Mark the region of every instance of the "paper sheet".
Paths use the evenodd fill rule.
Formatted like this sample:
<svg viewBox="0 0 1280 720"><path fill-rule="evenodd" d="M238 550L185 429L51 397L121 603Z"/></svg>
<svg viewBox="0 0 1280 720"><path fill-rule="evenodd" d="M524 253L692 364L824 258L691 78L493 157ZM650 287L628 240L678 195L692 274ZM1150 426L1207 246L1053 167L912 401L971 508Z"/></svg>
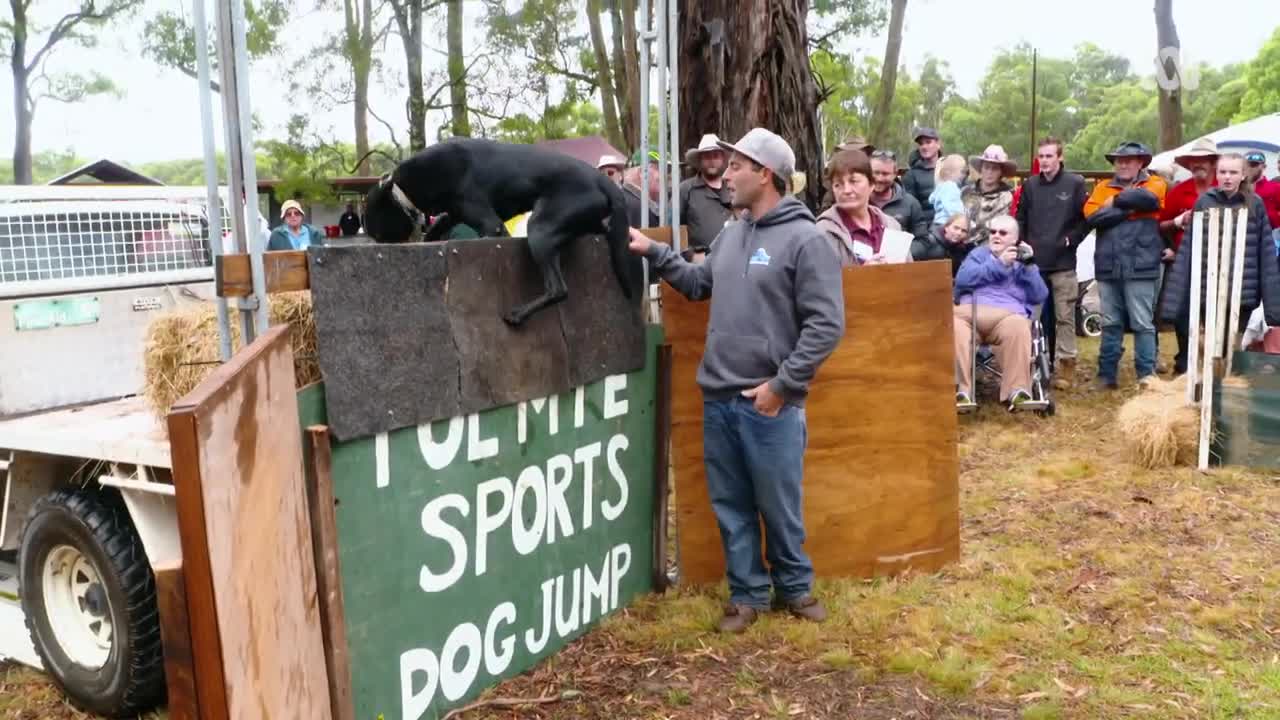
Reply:
<svg viewBox="0 0 1280 720"><path fill-rule="evenodd" d="M909 232L885 229L881 245L881 252L888 263L902 263L907 261L910 255L911 245L913 237Z"/></svg>

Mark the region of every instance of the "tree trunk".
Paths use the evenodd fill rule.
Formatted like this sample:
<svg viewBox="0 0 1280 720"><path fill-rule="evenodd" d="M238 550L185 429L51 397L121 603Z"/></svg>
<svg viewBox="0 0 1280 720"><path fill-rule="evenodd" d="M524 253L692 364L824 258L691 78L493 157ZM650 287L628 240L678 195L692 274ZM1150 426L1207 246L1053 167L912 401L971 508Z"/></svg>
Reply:
<svg viewBox="0 0 1280 720"><path fill-rule="evenodd" d="M902 38L902 30L907 0L893 0L887 45L883 62L878 100L873 112L869 139L872 144L883 148L886 143L890 118L892 111L892 102L896 86L896 77Z"/></svg>
<svg viewBox="0 0 1280 720"><path fill-rule="evenodd" d="M13 156L13 183L19 185L30 185L33 181L33 168L31 147L32 139L32 108L29 92L29 74L26 64L26 49L27 27L24 3L11 2L14 15L10 54L10 59L14 89L15 141Z"/></svg>
<svg viewBox="0 0 1280 720"><path fill-rule="evenodd" d="M370 175L368 124L369 90L372 49L372 0L361 0L358 12L354 0L345 0L348 51L353 73L354 102L353 115L355 135L356 156L361 160L355 172L365 176Z"/></svg>
<svg viewBox="0 0 1280 720"><path fill-rule="evenodd" d="M1180 52L1180 43L1172 13L1172 0L1155 0L1154 10L1156 22L1158 51L1164 66L1157 74L1159 99L1158 105L1160 128L1160 150L1174 149L1183 143L1183 121ZM1162 58L1167 48L1176 51L1177 62Z"/></svg>
<svg viewBox="0 0 1280 720"><path fill-rule="evenodd" d="M639 62L636 46L635 14L636 10L634 0L610 0L610 12L613 31L613 66L620 125L625 146L618 146L629 155L639 146Z"/></svg>
<svg viewBox="0 0 1280 720"><path fill-rule="evenodd" d="M422 65L422 0L390 0L405 51L408 98L406 102L406 113L409 126L409 145L411 154L418 152L426 148L426 105L424 93Z"/></svg>
<svg viewBox="0 0 1280 720"><path fill-rule="evenodd" d="M447 32L448 70L450 86L451 118L451 131L454 136L471 137L471 130L469 119L468 92L463 43L463 0L449 0L447 10Z"/></svg>
<svg viewBox="0 0 1280 720"><path fill-rule="evenodd" d="M817 88L808 64L806 20L807 0L680 0L679 130L681 139L694 142L705 133L713 132L732 143L752 127L761 126L779 134L791 145L797 160L797 170L807 174L807 187L800 199L817 208L822 196L822 160L817 118Z"/></svg>
<svg viewBox="0 0 1280 720"><path fill-rule="evenodd" d="M586 7L591 40L596 66L596 78L600 93L606 135L610 143L615 147L623 147L625 144L619 122L613 77L610 66L609 55L604 39L601 22L602 9L599 0L587 0Z"/></svg>

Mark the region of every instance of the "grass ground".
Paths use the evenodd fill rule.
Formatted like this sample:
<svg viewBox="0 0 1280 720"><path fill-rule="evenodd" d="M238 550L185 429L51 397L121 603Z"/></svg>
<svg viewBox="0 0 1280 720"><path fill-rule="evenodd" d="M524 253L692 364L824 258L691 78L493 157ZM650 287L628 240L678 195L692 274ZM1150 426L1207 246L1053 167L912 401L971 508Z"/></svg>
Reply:
<svg viewBox="0 0 1280 720"><path fill-rule="evenodd" d="M492 690L486 699L566 696L561 702L515 707L484 707L464 714L465 719L685 719L893 718L1280 718L1280 477L1233 468L1202 474L1187 468L1145 471L1127 462L1114 434L1114 411L1133 390L1113 394L1081 390L1059 394L1057 417L1012 416L992 406L960 422L962 560L940 573L867 581L824 581L817 590L833 617L820 627L772 615L738 638L715 634L724 589L682 590L644 599L541 666ZM0 668L0 719L80 718L39 675L12 666ZM1096 341L1081 348L1086 371L1094 367ZM1161 340L1165 356L1173 349L1172 336ZM1129 369L1121 387L1132 387L1131 353Z"/></svg>

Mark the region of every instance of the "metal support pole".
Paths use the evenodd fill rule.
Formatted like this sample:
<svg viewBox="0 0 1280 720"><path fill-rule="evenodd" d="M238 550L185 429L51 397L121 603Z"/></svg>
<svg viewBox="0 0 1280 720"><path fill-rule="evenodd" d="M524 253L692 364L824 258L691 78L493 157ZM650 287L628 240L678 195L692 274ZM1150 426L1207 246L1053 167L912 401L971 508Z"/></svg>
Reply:
<svg viewBox="0 0 1280 720"><path fill-rule="evenodd" d="M668 124L670 120L668 113L669 106L667 100L668 84L666 70L668 58L667 14L665 12L665 0L654 0L654 18L659 48L657 66L659 109L658 146L659 166L659 180L658 189L659 195L658 222L659 226L669 225L667 212L666 177L662 170L662 164L668 160ZM644 191L648 192L647 184Z"/></svg>
<svg viewBox="0 0 1280 720"><path fill-rule="evenodd" d="M228 201L232 206L237 199L246 198L241 165L243 157L240 151L240 136L236 129L239 125L236 100L233 44L228 0L215 0L217 37L217 53L219 58L220 92L222 105L225 142L224 146L228 175ZM232 251L236 253L247 253L246 214L242 204L238 210L228 210L232 234ZM239 319L242 346L249 344L255 337L253 322L252 299L239 303Z"/></svg>
<svg viewBox="0 0 1280 720"><path fill-rule="evenodd" d="M231 0L232 29L234 42L234 68L237 78L236 88L239 113L238 131L241 139L243 181L246 187L247 221L249 225L246 246L249 252L254 297L256 302L256 326L259 333L264 333L269 327L269 300L266 292L265 271L263 261L266 239L259 230L260 211L258 203L255 146L253 139L252 120L248 78L249 68L247 52L247 25L243 0Z"/></svg>
<svg viewBox="0 0 1280 720"><path fill-rule="evenodd" d="M646 191L648 184L648 167L647 158L649 150L649 136L648 132L651 60L651 45L654 35L650 26L649 0L640 0L639 12L641 29L638 34L640 62L640 105L639 147L641 160L641 186L640 199L641 203L640 224L641 228L648 227L649 205L649 197Z"/></svg>
<svg viewBox="0 0 1280 720"><path fill-rule="evenodd" d="M667 18L667 60L669 107L668 118L670 138L670 176L669 201L673 248L677 253L682 250L679 230L680 224L679 189L680 179L679 122L678 61L678 42L679 26L677 0L666 0L668 9Z"/></svg>
<svg viewBox="0 0 1280 720"><path fill-rule="evenodd" d="M207 196L208 240L210 251L214 260L223 254L221 210L218 188L219 184L216 163L216 145L214 137L212 99L209 70L208 41L204 0L193 0L194 8L195 38L197 54L197 73ZM232 350L227 300L222 296L215 296L215 305L219 334L219 350L221 361L226 362L231 358Z"/></svg>

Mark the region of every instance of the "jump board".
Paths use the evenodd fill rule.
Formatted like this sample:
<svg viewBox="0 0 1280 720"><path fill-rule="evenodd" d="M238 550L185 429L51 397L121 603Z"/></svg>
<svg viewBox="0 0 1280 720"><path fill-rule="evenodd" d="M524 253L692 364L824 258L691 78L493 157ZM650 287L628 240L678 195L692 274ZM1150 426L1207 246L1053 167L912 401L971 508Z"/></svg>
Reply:
<svg viewBox="0 0 1280 720"><path fill-rule="evenodd" d="M312 247L309 251L309 270L317 332L318 360L324 380L330 430L342 441L564 392L609 376L643 369L645 340L639 302L625 299L610 266L607 247L602 238L587 236L570 245L560 257L569 293L568 299L531 317L524 327L512 330L500 318L505 311L540 294L542 285L523 238L466 240L443 243Z"/></svg>

